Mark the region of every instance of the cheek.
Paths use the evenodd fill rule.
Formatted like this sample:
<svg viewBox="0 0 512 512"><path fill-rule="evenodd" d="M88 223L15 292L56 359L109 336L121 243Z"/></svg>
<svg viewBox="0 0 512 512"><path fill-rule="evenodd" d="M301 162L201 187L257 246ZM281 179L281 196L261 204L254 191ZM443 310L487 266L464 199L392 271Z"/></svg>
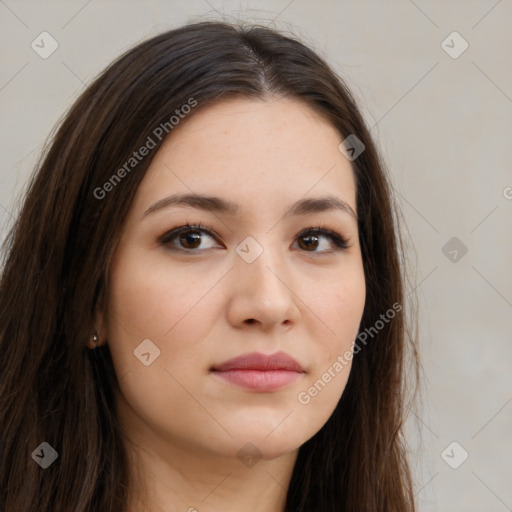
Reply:
<svg viewBox="0 0 512 512"><path fill-rule="evenodd" d="M114 322L117 318L131 335L138 337L153 337L163 339L171 334L189 315L193 316L210 281L215 283L215 275L206 276L204 280L199 276L192 276L186 271L178 271L172 265L157 263L142 252L132 251L120 257L119 262L112 273L111 286L111 293L112 315Z"/></svg>
<svg viewBox="0 0 512 512"><path fill-rule="evenodd" d="M310 373L309 377L297 394L296 398L299 410L303 409L301 417L303 429L315 432L321 428L331 415L343 393L352 367L353 350L352 345L357 336L364 308L366 293L364 274L362 266L354 266L352 271L346 273L343 279L333 279L330 284L322 285L322 293L312 297L311 309L319 314L322 322L315 322L323 327L314 331L316 351L315 364Z"/></svg>
<svg viewBox="0 0 512 512"><path fill-rule="evenodd" d="M363 266L355 265L343 273L342 277L338 276L330 280L324 280L315 295L311 297L311 309L318 315L316 318L319 329L316 330L319 350L324 365L329 365L340 353L350 347L357 335L364 308L366 296L366 289Z"/></svg>
<svg viewBox="0 0 512 512"><path fill-rule="evenodd" d="M154 429L167 434L180 425L176 418L177 411L186 411L185 420L204 424L204 410L198 407L184 388L192 388L187 379L198 375L201 371L202 354L200 341L204 339L214 317L215 290L205 296L206 292L220 279L210 271L204 280L197 276L192 279L186 272L171 272L160 265L152 265L143 261L143 256L135 251L120 255L119 261L111 273L111 293L108 343L122 396L121 406L126 403ZM183 431L187 426L181 425Z"/></svg>
<svg viewBox="0 0 512 512"><path fill-rule="evenodd" d="M155 365L167 368L172 372L178 367L180 373L197 371L198 357L200 341L205 338L214 319L217 293L214 287L221 277L210 268L205 267L204 276L201 272L194 275L185 271L177 271L169 265L144 260L144 255L134 250L121 253L111 275L111 291L110 314L108 329L110 349L119 374L124 374L129 370L140 369L140 361L134 356L143 342L158 355Z"/></svg>

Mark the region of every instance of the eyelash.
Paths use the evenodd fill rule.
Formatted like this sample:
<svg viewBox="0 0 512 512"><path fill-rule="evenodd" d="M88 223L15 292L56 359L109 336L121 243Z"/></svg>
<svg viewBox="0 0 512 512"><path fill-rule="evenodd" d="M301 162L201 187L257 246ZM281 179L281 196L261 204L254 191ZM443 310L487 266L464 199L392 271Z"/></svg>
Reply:
<svg viewBox="0 0 512 512"><path fill-rule="evenodd" d="M159 238L159 243L165 246L168 250L186 253L198 253L205 250L173 247L170 243L174 238L181 234L193 231L196 232L201 232L206 234L214 239L218 238L214 230L200 224L194 224L190 225L187 221L186 225L175 228L167 232ZM308 228L300 232L296 238L304 237L307 235L324 236L332 241L334 249L325 251L303 251L301 252L316 254L328 254L333 252L344 251L350 247L346 238L335 232L320 225Z"/></svg>

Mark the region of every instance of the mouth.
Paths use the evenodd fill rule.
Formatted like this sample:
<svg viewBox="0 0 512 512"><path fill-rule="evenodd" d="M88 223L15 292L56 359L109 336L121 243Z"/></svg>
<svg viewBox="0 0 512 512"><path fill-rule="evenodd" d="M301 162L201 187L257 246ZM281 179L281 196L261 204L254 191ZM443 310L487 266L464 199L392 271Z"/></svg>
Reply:
<svg viewBox="0 0 512 512"><path fill-rule="evenodd" d="M266 392L279 390L289 386L298 380L305 372L301 365L289 355L283 352L279 352L275 354L269 355L257 353L245 354L225 362L210 369L211 374L221 379L230 384L240 387L260 392Z"/></svg>

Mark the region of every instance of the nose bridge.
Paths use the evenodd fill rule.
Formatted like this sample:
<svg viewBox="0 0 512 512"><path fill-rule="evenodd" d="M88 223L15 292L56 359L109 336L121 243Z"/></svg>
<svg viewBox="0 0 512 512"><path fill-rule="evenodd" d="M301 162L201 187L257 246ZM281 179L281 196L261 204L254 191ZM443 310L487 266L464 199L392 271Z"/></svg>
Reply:
<svg viewBox="0 0 512 512"><path fill-rule="evenodd" d="M236 296L231 298L239 305L235 309L244 315L245 319L256 319L263 323L278 323L296 318L296 311L295 296L290 286L291 274L288 270L287 257L284 247L272 242L272 235L258 236L262 243L251 237L247 237L237 248L234 273Z"/></svg>
<svg viewBox="0 0 512 512"><path fill-rule="evenodd" d="M265 235L257 235L260 242L250 235L239 244L236 251L239 257L236 263L237 274L240 279L248 279L254 287L262 288L264 289L269 288L274 292L278 292L284 285L285 275L278 275L286 273L286 260L282 247L277 244L272 242L272 235L267 234Z"/></svg>

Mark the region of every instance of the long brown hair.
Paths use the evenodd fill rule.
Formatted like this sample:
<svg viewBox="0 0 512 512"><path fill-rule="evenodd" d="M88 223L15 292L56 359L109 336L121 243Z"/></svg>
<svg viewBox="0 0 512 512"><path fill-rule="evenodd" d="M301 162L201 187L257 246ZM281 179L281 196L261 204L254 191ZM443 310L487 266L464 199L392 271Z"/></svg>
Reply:
<svg viewBox="0 0 512 512"><path fill-rule="evenodd" d="M128 50L95 79L70 109L46 150L28 187L14 225L5 241L0 291L0 423L1 431L0 510L7 512L98 512L124 512L131 483L121 428L115 413L114 390L118 384L108 346L87 350L96 307L108 307L110 262L132 199L154 155L165 138L154 136L156 128L165 126L172 137L170 117L192 99L198 103L190 114L218 100L230 97L264 98L274 94L307 102L338 130L343 139L353 133L366 148L354 162L359 232L367 289L361 332L379 331L355 354L349 380L335 411L321 430L300 448L287 496L286 512L376 512L409 512L414 510L412 485L402 432L406 403L406 356L415 341L407 336L406 308L376 330L376 321L394 305L404 305L404 274L401 259L401 243L391 185L356 104L343 82L317 54L293 38L264 27L202 21L163 33ZM34 462L32 453L45 441L59 453L55 462L45 469ZM125 167L135 151L145 145L151 133L155 147L132 168ZM125 165L122 181L112 181L112 176ZM109 194L99 194L109 182ZM417 371L416 351L411 371Z"/></svg>

